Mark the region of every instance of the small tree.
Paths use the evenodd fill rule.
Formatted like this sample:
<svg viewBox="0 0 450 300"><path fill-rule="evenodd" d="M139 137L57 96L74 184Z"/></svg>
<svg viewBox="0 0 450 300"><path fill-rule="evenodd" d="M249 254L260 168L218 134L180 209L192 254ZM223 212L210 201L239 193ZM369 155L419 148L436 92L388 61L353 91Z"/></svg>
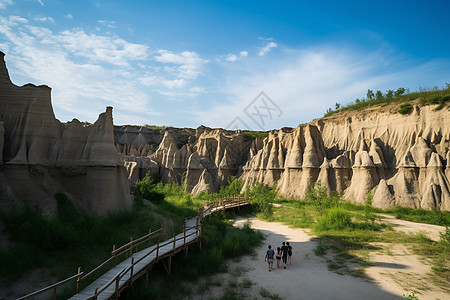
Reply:
<svg viewBox="0 0 450 300"><path fill-rule="evenodd" d="M307 196L307 200L311 201L315 206L321 217L323 216L323 213L326 208L329 207L330 202L330 198L327 196L327 192L326 188L322 186L320 182L317 182L310 185L308 191Z"/></svg>
<svg viewBox="0 0 450 300"><path fill-rule="evenodd" d="M335 110L339 110L340 109L340 105L341 104L337 103L335 105Z"/></svg>
<svg viewBox="0 0 450 300"><path fill-rule="evenodd" d="M375 221L375 215L373 211L372 205L372 201L373 197L371 192L369 192L366 196L364 209L363 214L363 218L366 224L370 224L369 223L373 225Z"/></svg>
<svg viewBox="0 0 450 300"><path fill-rule="evenodd" d="M383 93L379 90L377 90L376 95L376 99L379 100L383 99L384 98Z"/></svg>
<svg viewBox="0 0 450 300"><path fill-rule="evenodd" d="M392 90L388 90L385 95L386 95L386 98L392 98L394 94L394 91Z"/></svg>
<svg viewBox="0 0 450 300"><path fill-rule="evenodd" d="M375 96L372 90L368 89L367 94L367 99L372 100Z"/></svg>
<svg viewBox="0 0 450 300"><path fill-rule="evenodd" d="M395 96L400 96L404 94L405 92L405 88L399 87L401 88L398 88L395 92Z"/></svg>

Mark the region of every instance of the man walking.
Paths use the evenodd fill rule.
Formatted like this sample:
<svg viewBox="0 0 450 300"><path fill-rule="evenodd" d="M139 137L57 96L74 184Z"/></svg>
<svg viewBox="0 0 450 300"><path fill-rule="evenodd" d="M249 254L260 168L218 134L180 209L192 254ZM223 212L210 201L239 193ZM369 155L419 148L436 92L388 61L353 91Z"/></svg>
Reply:
<svg viewBox="0 0 450 300"><path fill-rule="evenodd" d="M271 249L271 245L269 245L268 248L267 253L266 251L265 261L269 262L268 263L269 269L269 273L272 269L273 265L273 261L275 253L273 249Z"/></svg>
<svg viewBox="0 0 450 300"><path fill-rule="evenodd" d="M282 242L282 248L281 246L282 256L282 260L284 265L284 269L286 269L287 260L288 252L288 248L285 243L286 242Z"/></svg>

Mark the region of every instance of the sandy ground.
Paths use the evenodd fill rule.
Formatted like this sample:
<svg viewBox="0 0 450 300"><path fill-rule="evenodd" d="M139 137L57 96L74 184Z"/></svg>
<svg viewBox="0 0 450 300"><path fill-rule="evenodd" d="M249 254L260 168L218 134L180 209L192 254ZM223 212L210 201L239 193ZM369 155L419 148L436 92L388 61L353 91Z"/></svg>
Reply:
<svg viewBox="0 0 450 300"><path fill-rule="evenodd" d="M317 240L304 229L295 229L279 223L270 223L253 218L236 220L235 225L240 226L249 220L251 227L264 233L266 240L264 244L256 249L256 255L243 257L238 261L228 261L228 267L229 273L216 275L208 280L221 283L219 287L210 287L205 291L195 293L194 299L209 299L220 298L226 290L238 290L240 295L248 299L403 299L414 290L419 299L449 299L450 295L425 278L430 271L430 266L414 255L402 245L393 245L385 251L374 251L369 254L371 265L365 271L370 279L348 275L342 275L328 270L326 257L316 256L313 251L317 244ZM272 272L268 272L268 265L263 261L268 243L274 247L281 246L282 241L289 241L293 249L292 265L285 269L275 267ZM427 233L437 237L444 228L439 226L434 227L429 231L428 225L402 221L397 224L393 218L394 229ZM261 288L266 290L265 298L261 294ZM380 249L387 245L378 244Z"/></svg>

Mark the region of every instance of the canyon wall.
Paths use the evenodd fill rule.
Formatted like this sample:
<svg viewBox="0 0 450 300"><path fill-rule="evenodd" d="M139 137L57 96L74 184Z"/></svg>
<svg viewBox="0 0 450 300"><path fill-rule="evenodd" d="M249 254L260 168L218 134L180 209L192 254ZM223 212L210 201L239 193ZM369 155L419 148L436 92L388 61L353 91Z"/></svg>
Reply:
<svg viewBox="0 0 450 300"><path fill-rule="evenodd" d="M126 171L123 163L114 146L114 136L112 108L107 106L106 112L101 114L95 124L86 127L76 119L64 125L55 118L51 102L51 89L47 86L37 86L30 84L19 87L11 82L4 60L4 53L0 52L0 209L6 209L12 204L30 203L38 206L45 212L52 213L56 208L55 192L64 192L79 206L100 214L132 207L132 201L130 197Z"/></svg>
<svg viewBox="0 0 450 300"><path fill-rule="evenodd" d="M251 138L243 132L200 127L196 130L169 128L162 130L154 130L133 126L115 127L116 147L124 156L132 184L148 172L166 182L173 180L180 182L184 173L190 192L194 193L218 191L230 175L238 176L245 181L244 188L254 181L276 187L278 193L288 198L305 199L310 183L321 182L328 190L342 193L343 199L363 205L368 192L372 192L374 206L384 208L396 205L415 208L450 210L450 165L449 143L450 139L450 111L446 108L436 111L434 105L420 106L418 101L413 101L414 111L408 115L398 114L398 104L370 107L363 110L342 112L298 127L270 131L265 139Z"/></svg>
<svg viewBox="0 0 450 300"><path fill-rule="evenodd" d="M364 205L367 192L373 192L373 206L383 208L396 205L415 208L450 210L450 169L449 165L450 157L449 147L450 135L450 111L446 108L436 111L434 105L420 106L415 100L413 113L407 115L397 114L398 104L385 106L370 107L364 110L343 112L327 118L323 118L294 129L284 129L270 132L269 137L265 139L263 148L247 162L243 169L242 177L247 184L252 181L258 181L272 186L276 185L278 193L286 197L304 199L310 184L318 181L330 191L336 191L343 194L345 200Z"/></svg>
<svg viewBox="0 0 450 300"><path fill-rule="evenodd" d="M251 153L256 153L262 145L262 140L258 138L252 138L239 131L231 131L220 129L213 129L202 126L196 129L187 129L168 128L161 130L157 130L134 126L116 126L115 131L116 148L123 156L129 175L131 188L135 181L141 179L149 172L152 176L160 179L164 182L175 181L179 183L185 183L189 192L196 194L203 192L217 192L221 186L226 185L230 176L239 176L242 172L242 167L248 159Z"/></svg>

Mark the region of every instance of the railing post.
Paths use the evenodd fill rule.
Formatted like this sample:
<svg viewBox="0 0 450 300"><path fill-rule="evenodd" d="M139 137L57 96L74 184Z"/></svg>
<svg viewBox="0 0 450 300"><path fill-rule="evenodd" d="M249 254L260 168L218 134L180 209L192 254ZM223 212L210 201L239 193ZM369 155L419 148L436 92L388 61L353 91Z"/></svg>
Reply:
<svg viewBox="0 0 450 300"><path fill-rule="evenodd" d="M112 256L114 257L113 262L113 266L117 265L116 264L116 245L113 245Z"/></svg>
<svg viewBox="0 0 450 300"><path fill-rule="evenodd" d="M174 232L173 237L173 253L175 253L175 249L176 237Z"/></svg>
<svg viewBox="0 0 450 300"><path fill-rule="evenodd" d="M78 275L77 279L76 292L77 293L79 293L80 283L80 279L81 279L80 275ZM77 274L80 274L81 272L81 267L78 267L78 272Z"/></svg>
<svg viewBox="0 0 450 300"><path fill-rule="evenodd" d="M133 252L133 237L130 237L130 247L129 256L132 256Z"/></svg>
<svg viewBox="0 0 450 300"><path fill-rule="evenodd" d="M54 287L53 290L53 295L52 299L55 300L56 300L56 288L58 287Z"/></svg>
<svg viewBox="0 0 450 300"><path fill-rule="evenodd" d="M134 273L133 275L134 267L134 257L132 257L131 264L131 269L130 282L130 286L132 286L133 282L133 277Z"/></svg>
<svg viewBox="0 0 450 300"><path fill-rule="evenodd" d="M115 290L115 294L114 296L115 300L118 300L119 298L118 292L119 288L119 286L120 280L118 275L116 278Z"/></svg>
<svg viewBox="0 0 450 300"><path fill-rule="evenodd" d="M156 251L156 260L158 263L159 257L159 239L158 239Z"/></svg>
<svg viewBox="0 0 450 300"><path fill-rule="evenodd" d="M185 226L183 233L184 231L184 245L186 245L186 228Z"/></svg>
<svg viewBox="0 0 450 300"><path fill-rule="evenodd" d="M148 244L150 248L151 245L151 227L149 230L149 239Z"/></svg>

